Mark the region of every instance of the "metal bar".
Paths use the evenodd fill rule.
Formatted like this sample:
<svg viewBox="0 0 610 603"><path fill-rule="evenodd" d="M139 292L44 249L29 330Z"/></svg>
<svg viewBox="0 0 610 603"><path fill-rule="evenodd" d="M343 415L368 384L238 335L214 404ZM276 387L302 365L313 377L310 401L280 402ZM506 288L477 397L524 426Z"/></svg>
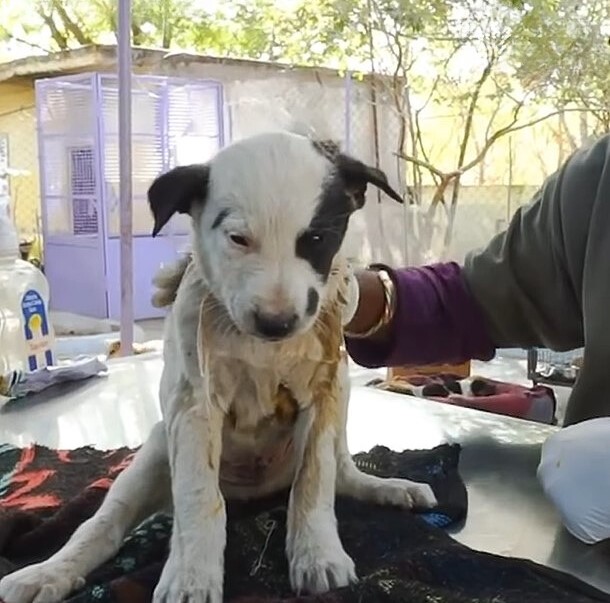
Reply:
<svg viewBox="0 0 610 603"><path fill-rule="evenodd" d="M48 213L48 202L45 159L46 155L45 134L45 129L42 125L43 123L41 111L43 103L46 104L46 95L48 86L47 82L35 81L36 125L38 149L39 183L40 197L41 202L42 236L43 247L42 252L42 260L43 266L46 257L49 239L52 234L50 231Z"/></svg>
<svg viewBox="0 0 610 603"><path fill-rule="evenodd" d="M226 136L225 111L224 90L223 85L219 83L216 88L217 93L216 98L217 105L218 135L219 149L222 149L226 144Z"/></svg>
<svg viewBox="0 0 610 603"><path fill-rule="evenodd" d="M68 83L75 81L84 80L92 76L92 72L81 72L83 73L69 74L59 76L54 76L43 78L38 79L37 82L47 83L52 82L61 87L61 84ZM85 84L82 86L87 87L87 85Z"/></svg>
<svg viewBox="0 0 610 603"><path fill-rule="evenodd" d="M133 351L133 334L134 318L133 295L133 244L132 171L132 146L131 141L132 119L132 100L131 21L131 0L119 0L118 21L118 86L119 108L119 164L120 186L120 259L121 301L120 325L121 331L121 355L131 355Z"/></svg>
<svg viewBox="0 0 610 603"><path fill-rule="evenodd" d="M108 269L109 264L108 257L108 243L109 225L108 216L110 199L107 190L105 174L106 168L106 145L104 110L104 97L101 77L99 73L91 74L91 85L94 92L96 121L95 126L95 147L97 155L96 159L96 194L99 211L98 212L99 227L98 234L98 247L100 255L99 260L102 264L102 270L104 277L104 292L106 312L106 316L110 316L109 290L110 284Z"/></svg>
<svg viewBox="0 0 610 603"><path fill-rule="evenodd" d="M352 88L353 84L352 79L352 75L350 71L346 71L344 82L344 93L345 101L344 114L345 120L344 129L345 127L344 136L345 141L344 143L346 153L351 153L351 134L352 112Z"/></svg>

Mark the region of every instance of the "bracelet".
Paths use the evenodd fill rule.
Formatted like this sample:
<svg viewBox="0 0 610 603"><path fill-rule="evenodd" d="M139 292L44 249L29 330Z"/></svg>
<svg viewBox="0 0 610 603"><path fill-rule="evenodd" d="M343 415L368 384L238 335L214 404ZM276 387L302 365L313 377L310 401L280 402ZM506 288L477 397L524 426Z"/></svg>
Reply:
<svg viewBox="0 0 610 603"><path fill-rule="evenodd" d="M384 295L384 310L378 321L370 328L367 331L358 333L349 332L345 332L346 336L353 339L365 339L372 336L391 323L395 313L396 303L396 291L394 282L388 272L384 267L376 266L371 266L370 269L375 271L382 284Z"/></svg>

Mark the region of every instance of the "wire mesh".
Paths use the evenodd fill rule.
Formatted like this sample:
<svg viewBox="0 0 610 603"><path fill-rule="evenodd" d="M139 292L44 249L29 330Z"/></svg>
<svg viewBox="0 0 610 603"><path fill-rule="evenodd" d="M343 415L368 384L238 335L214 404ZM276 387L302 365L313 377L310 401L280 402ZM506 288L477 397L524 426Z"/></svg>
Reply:
<svg viewBox="0 0 610 603"><path fill-rule="evenodd" d="M361 226L358 238L364 237L365 262L373 259L401 265L418 264L447 260L462 262L469 252L482 247L506 227L517 209L533 199L546 178L560 166L573 148L574 132L568 134L557 118L542 119L536 112L523 120L539 121L535 125L510 131L488 143L493 133L506 123L496 115L478 110L471 125L467 126L463 115L449 104L421 112L407 105L404 86L395 87L393 80L377 76L372 84L370 79L358 88L352 88L349 110L353 153L365 157L386 171L391 182L398 187L409 203L401 210L390 203L373 204L365 209L366 225ZM454 178L444 183L441 177L472 163L461 175L457 186ZM464 162L459 164L460 146L468 133Z"/></svg>
<svg viewBox="0 0 610 603"><path fill-rule="evenodd" d="M223 124L221 108L222 88L217 82L196 81L174 78L147 76L134 76L132 87L133 102L135 108L132 121L133 177L133 231L135 236L148 235L153 226L146 195L149 185L156 176L174 166L207 161L223 144ZM101 75L100 80L100 101L102 108L102 148L109 237L119 235L118 79L111 75ZM176 233L188 231L188 219L178 215L164 232Z"/></svg>
<svg viewBox="0 0 610 603"><path fill-rule="evenodd" d="M528 351L528 357L527 361L528 371L528 378L537 383L544 383L569 386L574 384L582 364L584 348L580 348L572 351L562 352L557 352L544 348L533 348Z"/></svg>
<svg viewBox="0 0 610 603"><path fill-rule="evenodd" d="M43 80L37 83L38 133L39 162L41 178L41 207L44 226L44 235L73 235L77 236L96 234L100 231L100 200L96 187L99 178L96 148L96 106L92 75Z"/></svg>
<svg viewBox="0 0 610 603"><path fill-rule="evenodd" d="M89 234L96 234L99 229L99 218L96 203L96 173L95 156L93 148L88 146L68 149L70 159L69 161L70 199L72 207L73 231L74 235Z"/></svg>
<svg viewBox="0 0 610 603"><path fill-rule="evenodd" d="M74 78L56 78L38 82L39 123L42 180L47 229L49 235L81 235L98 233L99 218L105 214L107 221L105 232L107 236L119 236L118 80L114 74L91 74ZM222 89L217 83L164 77L134 76L133 91L134 108L132 129L133 171L134 235L148 235L152 229L152 221L146 200L147 189L154 178L174 165L207 161L223 144L224 123L219 108L222 96ZM172 225L174 230L185 232L187 228L184 219L177 218Z"/></svg>
<svg viewBox="0 0 610 603"><path fill-rule="evenodd" d="M12 216L14 220L22 241L33 243L36 248L34 253L39 254L39 241L41 235L39 178L37 158L37 146L35 112L32 95L24 104L15 109L0 115L0 197L9 201Z"/></svg>

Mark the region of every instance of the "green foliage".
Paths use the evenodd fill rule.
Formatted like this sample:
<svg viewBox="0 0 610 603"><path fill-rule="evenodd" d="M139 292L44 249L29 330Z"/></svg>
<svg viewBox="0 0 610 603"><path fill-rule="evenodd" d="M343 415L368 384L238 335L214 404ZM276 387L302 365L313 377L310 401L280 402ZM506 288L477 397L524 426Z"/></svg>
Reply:
<svg viewBox="0 0 610 603"><path fill-rule="evenodd" d="M595 117L598 129L609 129L610 67L610 2L606 0L287 0L279 3L273 0L219 0L214 4L204 0L133 0L133 42L137 45L190 50L228 56L381 72L394 76L390 91L400 113L449 106L466 121L482 108L496 115L519 112L526 104L547 99L560 107L586 106ZM92 43L115 43L117 0L0 0L0 60L11 58L16 53L54 51ZM499 102L504 111L496 111Z"/></svg>
<svg viewBox="0 0 610 603"><path fill-rule="evenodd" d="M557 106L590 108L601 128L610 128L610 117L607 107L610 96L610 48L606 42L610 33L610 2L606 0L286 0L279 3L273 0L133 0L133 41L135 45L192 50L224 56L243 57L304 64L326 64L340 69L373 70L395 76L391 91L399 105L406 101L398 99L407 89L416 107L451 107L467 121L469 112L485 105L492 110L499 98L517 111L528 101L548 99ZM0 0L0 60L12 57L16 50L37 52L61 50L91 43L115 43L117 0Z"/></svg>
<svg viewBox="0 0 610 603"><path fill-rule="evenodd" d="M465 52L502 65L505 74L517 75L521 86L572 101L585 98L597 101L607 98L608 68L610 53L607 43L610 20L610 3L604 0L298 0L280 3L270 0L218 1L211 10L205 0L133 0L133 40L136 45L189 49L235 56L304 63L322 63L343 66L360 62L368 67L373 57L377 69L392 72L412 66L413 56L409 53L415 41L418 53L427 54L434 71L446 69L451 61L464 60ZM0 0L0 43L15 39L34 48L52 51L90 43L115 41L117 0ZM456 84L449 70L447 74L447 84ZM474 68L471 83L476 83L478 71Z"/></svg>
<svg viewBox="0 0 610 603"><path fill-rule="evenodd" d="M272 0L237 0L233 2L219 2L213 10L207 10L205 1L189 0L132 0L132 35L134 45L193 50L221 55L311 64L329 62L339 65L363 45L363 31L351 31L342 9L332 0L320 0L314 3L302 0L280 7ZM27 7L20 0L0 0L0 42L16 41L34 51L56 51L93 43L116 43L117 13L117 0L33 0Z"/></svg>
<svg viewBox="0 0 610 603"><path fill-rule="evenodd" d="M583 106L588 108L597 120L597 131L610 131L610 48L608 41L610 34L610 4L605 0L549 0L545 2L537 2L529 12L527 22L528 28L511 49L511 60L516 66L516 76L527 85L536 87L540 96L559 106Z"/></svg>

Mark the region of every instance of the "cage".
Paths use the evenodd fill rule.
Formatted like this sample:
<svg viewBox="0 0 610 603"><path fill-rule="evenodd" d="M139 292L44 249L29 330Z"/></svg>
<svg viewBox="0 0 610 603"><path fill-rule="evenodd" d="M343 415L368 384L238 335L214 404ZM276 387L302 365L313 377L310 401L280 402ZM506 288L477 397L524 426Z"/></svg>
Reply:
<svg viewBox="0 0 610 603"><path fill-rule="evenodd" d="M115 74L90 73L44 79L36 82L36 95L42 216L46 271L51 289L51 309L99 318L119 319L120 315L120 262L118 80ZM220 82L158 76L133 75L132 84L132 178L134 285L134 319L158 318L162 312L151 305L152 278L159 266L173 260L188 247L188 218L176 215L153 242L151 235L153 222L147 203L147 189L154 178L174 166L206 161L224 145L223 89Z"/></svg>
<svg viewBox="0 0 610 603"><path fill-rule="evenodd" d="M555 352L545 348L532 348L527 351L527 364L528 378L532 380L534 384L561 385L569 387L573 386L577 377L581 366L584 349L579 349L567 352Z"/></svg>

